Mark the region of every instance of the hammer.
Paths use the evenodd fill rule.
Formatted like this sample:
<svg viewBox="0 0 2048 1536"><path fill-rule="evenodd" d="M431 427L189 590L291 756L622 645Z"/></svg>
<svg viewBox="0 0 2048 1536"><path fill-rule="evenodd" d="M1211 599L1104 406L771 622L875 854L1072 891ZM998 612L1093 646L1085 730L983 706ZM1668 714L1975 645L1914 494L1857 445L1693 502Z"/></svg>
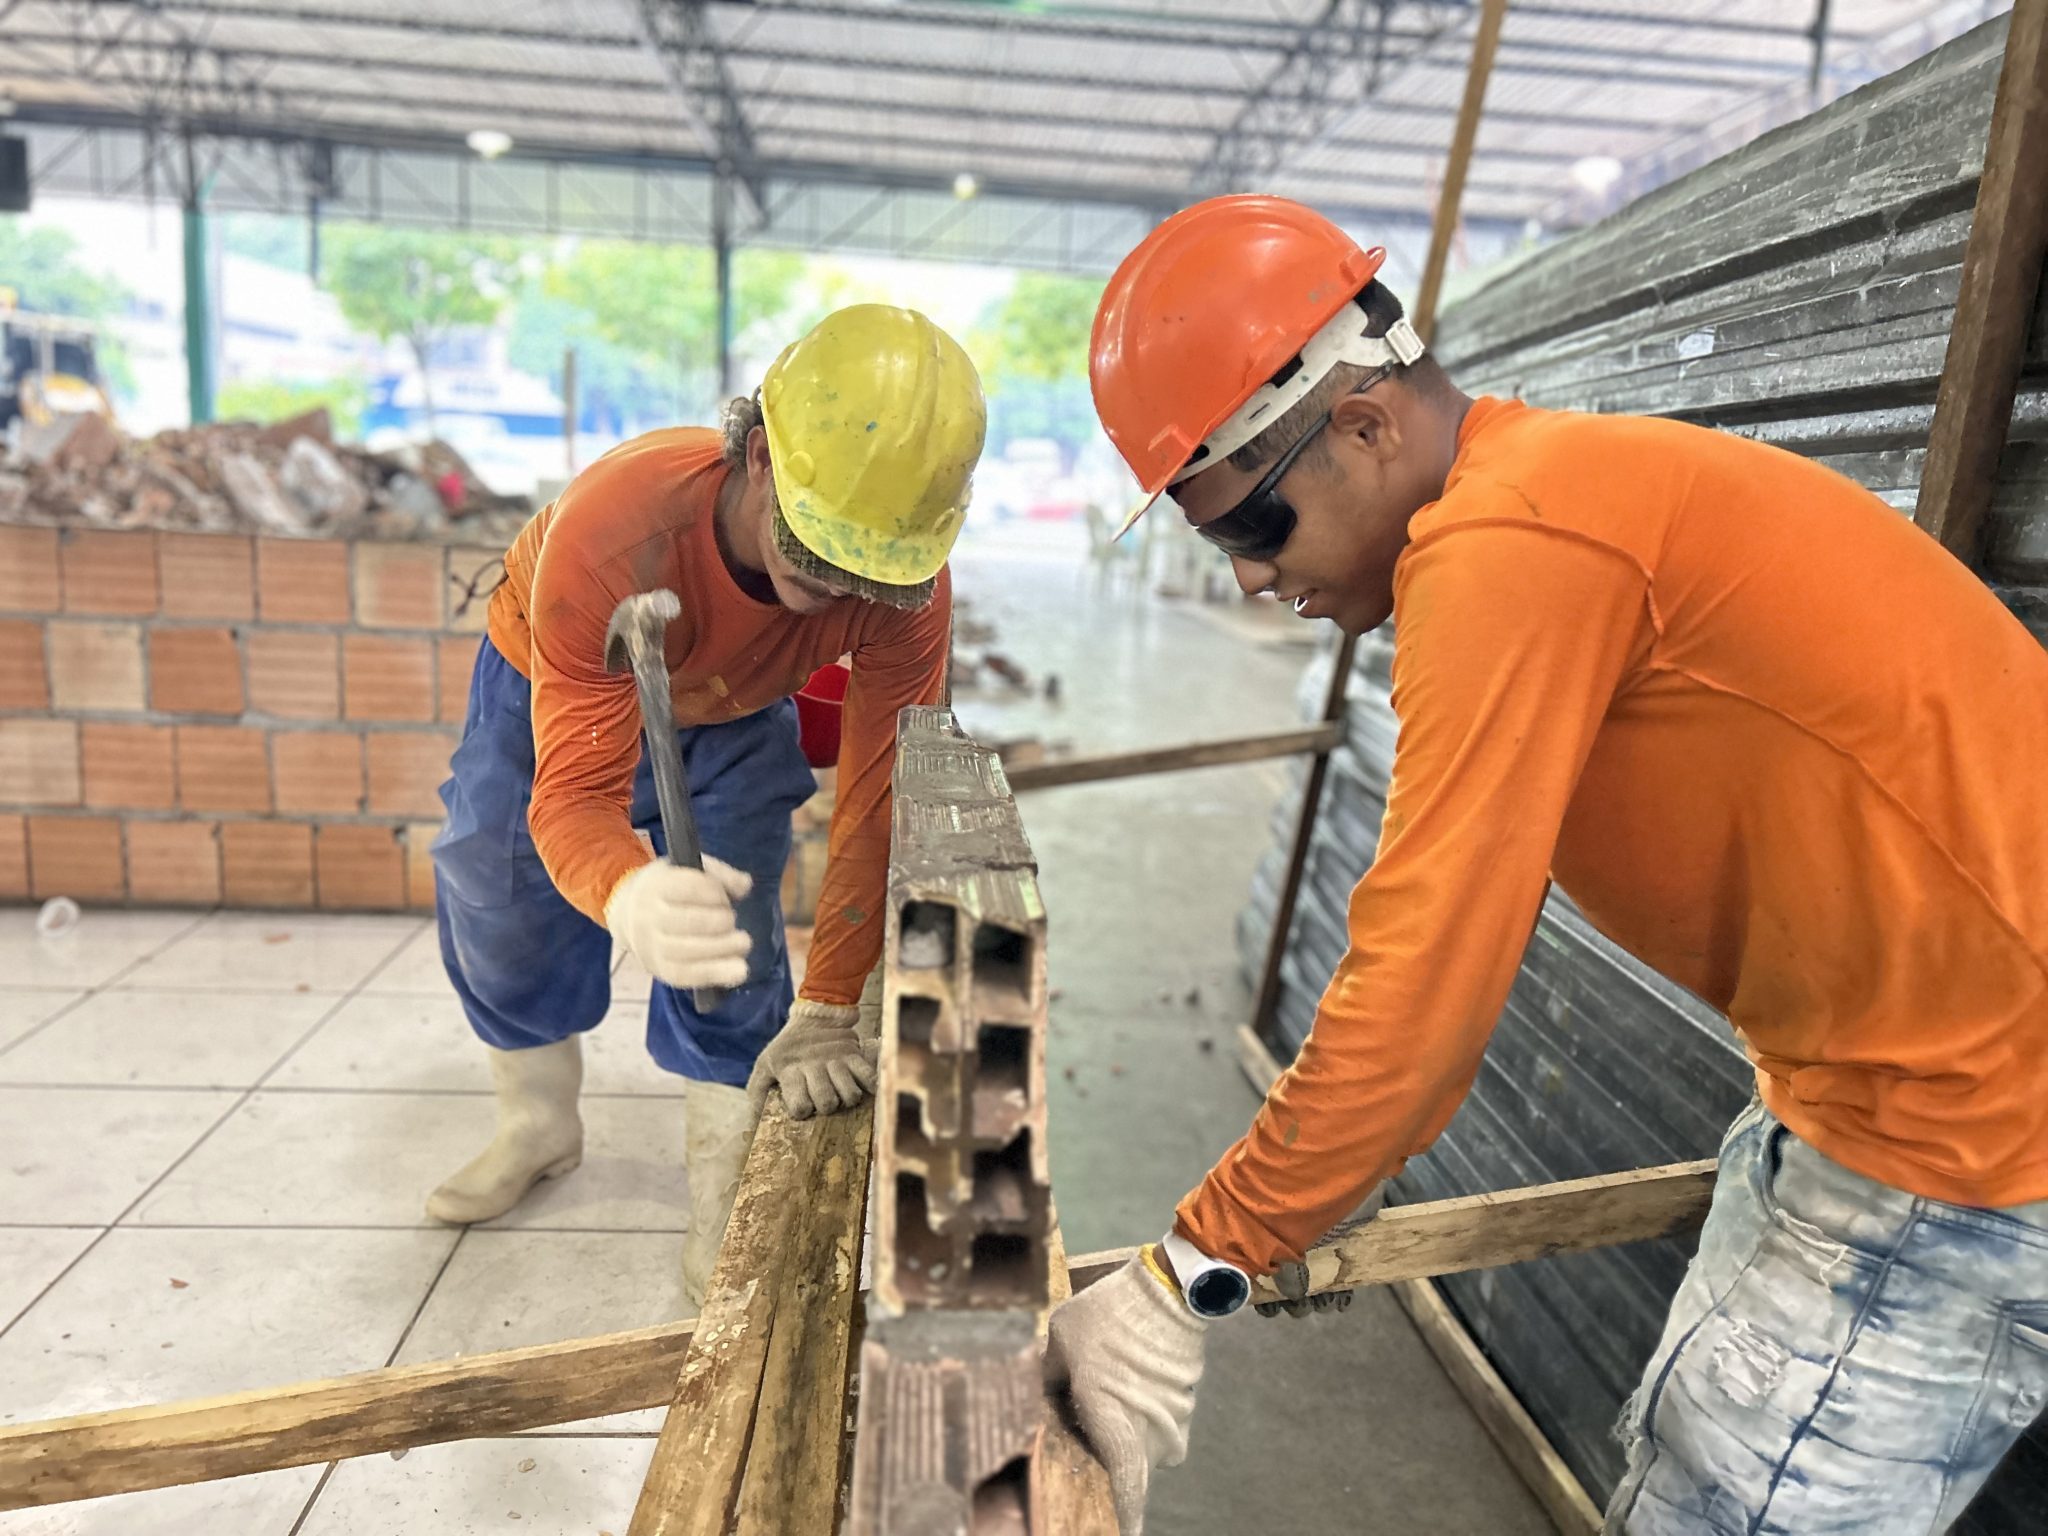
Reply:
<svg viewBox="0 0 2048 1536"><path fill-rule="evenodd" d="M631 669L636 682L643 724L669 860L674 865L696 869L703 868L701 843L691 806L676 727L663 641L665 626L680 616L680 599L671 589L657 589L624 598L608 622L605 643L605 669L613 674ZM724 1001L728 989L717 987L692 988L692 998L699 1013L711 1012Z"/></svg>

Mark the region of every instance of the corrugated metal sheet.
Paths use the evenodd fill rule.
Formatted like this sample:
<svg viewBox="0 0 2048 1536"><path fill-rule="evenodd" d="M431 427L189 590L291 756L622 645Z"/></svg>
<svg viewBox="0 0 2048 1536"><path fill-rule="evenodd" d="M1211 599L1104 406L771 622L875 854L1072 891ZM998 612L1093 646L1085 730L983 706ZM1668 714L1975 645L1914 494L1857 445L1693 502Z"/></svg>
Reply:
<svg viewBox="0 0 2048 1536"><path fill-rule="evenodd" d="M2006 28L2001 18L1869 88L1660 190L1605 223L1544 251L1442 317L1437 349L1463 387L1553 407L1666 414L1756 436L1832 464L1909 513L1917 490ZM1710 1155L1750 1094L1750 1070L1723 1018L1595 933L1560 893L1546 904L1472 1094L1437 1145L1396 1182L1397 1199L1426 1200ZM1611 1426L1655 1343L1690 1245L1661 1241L1448 1279L1443 1290L1587 1488L1604 1498L1624 1469ZM1397 729L1388 701L1392 643L1379 634L1361 644L1350 680L1346 739L1334 758L1283 975L1279 1029L1297 1045L1344 947L1347 897L1375 847ZM1996 498L1988 570L1995 591L2048 642L2048 298L2047 294ZM2038 1425L1958 1529L1975 1536L2048 1530L2048 1432ZM1260 871L1238 935L1248 970L1262 961L1294 811L1291 797L1275 817L1275 846ZM1325 652L1302 681L1304 715L1320 703L1332 658Z"/></svg>
<svg viewBox="0 0 2048 1536"><path fill-rule="evenodd" d="M523 153L700 156L726 79L769 173L803 162L921 174L943 187L960 169L1074 195L1157 208L1227 186L1256 187L1397 219L1429 215L1466 70L1477 6L1437 0L1268 0L1254 7L1205 0L966 6L946 0L715 0L686 7L704 29L663 59L642 0L504 5L481 0L186 0L14 0L0 7L0 89L28 118L56 124L83 113L173 125L183 115L230 114L242 128L346 141L362 135L455 138L474 126L514 131ZM1751 134L1805 96L1814 51L1807 17L1787 17L1782 0L1661 0L1655 5L1518 0L1504 32L1466 216L1577 224L1592 214L1572 167L1582 156L1620 156L1630 185L1664 178L1686 134ZM1819 89L1830 95L1868 76L1871 60L1921 53L1999 0L1833 0ZM852 115L810 125L804 112L843 103ZM1117 158L1135 135L1155 164Z"/></svg>

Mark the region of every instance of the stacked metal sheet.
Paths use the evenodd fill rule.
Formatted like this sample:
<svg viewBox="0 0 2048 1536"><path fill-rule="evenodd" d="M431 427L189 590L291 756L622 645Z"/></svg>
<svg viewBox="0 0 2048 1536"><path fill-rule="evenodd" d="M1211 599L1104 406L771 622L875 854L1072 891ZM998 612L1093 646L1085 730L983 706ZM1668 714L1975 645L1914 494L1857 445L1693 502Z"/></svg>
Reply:
<svg viewBox="0 0 2048 1536"><path fill-rule="evenodd" d="M1545 249L1442 317L1436 347L1462 388L1557 408L1670 415L1768 440L1833 465L1909 514L1917 489L2004 42L2002 18L1828 108L1654 193L1599 226ZM1436 1147L1396 1181L1396 1199L1425 1200L1711 1155L1751 1091L1751 1073L1725 1020L1594 932L1560 894L1544 910L1473 1092ZM1624 1468L1613 1424L1657 1338L1690 1245L1666 1240L1451 1278L1442 1287L1515 1391L1595 1498L1605 1498ZM1375 849L1397 727L1388 702L1392 645L1381 635L1361 644L1350 679L1346 739L1333 759L1283 969L1278 1029L1297 1047L1344 947L1348 897ZM2048 643L2048 293L2044 293L1994 508L1985 573L2006 603ZM2048 1530L2048 1435L2039 1424L1957 1531ZM1249 975L1262 963L1297 800L1288 796L1275 815L1275 839L1238 928ZM1325 651L1302 682L1304 716L1320 707L1332 659Z"/></svg>

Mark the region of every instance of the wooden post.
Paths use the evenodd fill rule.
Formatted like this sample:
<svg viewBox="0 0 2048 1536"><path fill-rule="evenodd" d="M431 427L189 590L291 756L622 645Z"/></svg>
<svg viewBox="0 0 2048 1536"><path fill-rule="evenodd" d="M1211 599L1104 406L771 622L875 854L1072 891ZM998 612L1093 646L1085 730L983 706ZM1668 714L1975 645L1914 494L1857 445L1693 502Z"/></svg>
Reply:
<svg viewBox="0 0 2048 1536"><path fill-rule="evenodd" d="M771 1488L764 1483L780 1473L823 1481L836 1496L839 1434L846 1382L844 1359L859 1266L860 1210L868 1179L869 1109L800 1122L789 1119L778 1093L771 1093L753 1141L716 1267L631 1524L628 1536L723 1536L736 1517L745 1531L775 1531L778 1536L830 1536L833 1507L819 1489ZM813 1413L823 1413L834 1429L824 1446L798 1444ZM785 1317L782 1302L804 1309ZM816 1403L798 1400L808 1390Z"/></svg>
<svg viewBox="0 0 2048 1536"><path fill-rule="evenodd" d="M803 1184L789 1195L801 1208L793 1242L783 1257L770 1341L737 1508L736 1536L831 1536L838 1529L852 1360L860 1295L861 1252L874 1117L864 1109L819 1121Z"/></svg>
<svg viewBox="0 0 2048 1536"><path fill-rule="evenodd" d="M1459 113L1455 126L1433 222L1431 242L1422 280L1411 311L1411 322L1425 341L1430 340L1451 246L1460 220L1460 207L1483 109L1484 100L1508 7L1508 0L1484 0Z"/></svg>
<svg viewBox="0 0 2048 1536"><path fill-rule="evenodd" d="M1490 75L1509 0L1484 0L1464 93L1437 206L1422 283L1409 314L1410 322L1426 342L1432 338L1434 319ZM1309 767L1287 865L1279 889L1273 926L1253 1008L1252 1029L1260 1039L1277 1048L1277 1015L1283 962L1333 748L1319 750ZM1341 739L1347 689L1358 638L1347 634L1340 639L1320 719Z"/></svg>
<svg viewBox="0 0 2048 1536"><path fill-rule="evenodd" d="M1983 521L1990 504L2048 247L2048 42L2048 0L2015 0L1987 138L1985 158L1915 511L1916 523L1973 568L1980 557Z"/></svg>
<svg viewBox="0 0 2048 1536"><path fill-rule="evenodd" d="M1031 1529L1035 1536L1092 1536L1116 1530L1114 1503L1106 1471L1074 1429L1049 1403L1045 1404L1038 1448L1032 1462ZM1048 1241L1051 1287L1049 1301L1054 1307L1068 1298L1072 1290L1064 1244L1054 1212Z"/></svg>

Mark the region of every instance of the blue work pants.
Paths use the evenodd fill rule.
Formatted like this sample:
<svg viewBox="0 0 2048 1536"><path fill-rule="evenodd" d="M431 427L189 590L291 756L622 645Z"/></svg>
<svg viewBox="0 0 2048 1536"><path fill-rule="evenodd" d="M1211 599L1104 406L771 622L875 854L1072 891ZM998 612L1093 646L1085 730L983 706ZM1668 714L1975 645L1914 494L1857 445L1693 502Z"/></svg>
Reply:
<svg viewBox="0 0 2048 1536"><path fill-rule="evenodd" d="M492 1047L514 1050L558 1041L596 1026L610 1007L611 936L557 892L535 849L527 823L535 768L529 682L484 638L474 667L464 731L441 792L448 816L431 849L436 869L436 911L443 962L476 1034ZM656 981L650 999L646 1044L659 1067L683 1076L737 1086L744 1083L758 1054L785 1021L794 993L780 907L780 883L791 849L791 813L814 793L815 782L800 749L794 704L787 700L728 723L679 730L691 801L705 851L753 876L753 890L738 906L739 924L753 937L749 980L709 1013L698 1013L689 995ZM666 851L650 766L643 750L634 783L632 821Z"/></svg>

